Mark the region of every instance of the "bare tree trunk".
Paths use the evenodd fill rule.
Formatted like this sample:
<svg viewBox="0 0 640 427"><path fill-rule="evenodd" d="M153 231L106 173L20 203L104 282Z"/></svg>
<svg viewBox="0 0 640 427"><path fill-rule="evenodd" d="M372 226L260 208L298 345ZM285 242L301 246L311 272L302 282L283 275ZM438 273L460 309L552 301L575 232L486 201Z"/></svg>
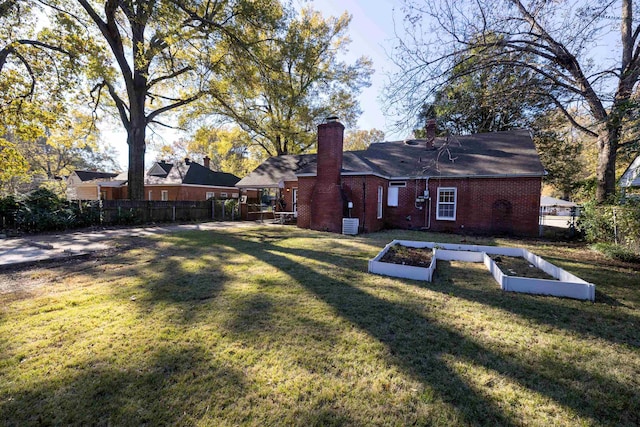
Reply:
<svg viewBox="0 0 640 427"><path fill-rule="evenodd" d="M128 181L129 199L134 200L145 200L144 189L144 177L145 173L144 166L144 160L146 149L146 144L145 140L146 132L146 122L144 114L136 114L141 116L135 118L132 110L132 116L131 125L128 130L129 158Z"/></svg>
<svg viewBox="0 0 640 427"><path fill-rule="evenodd" d="M596 171L597 184L596 191L596 200L599 204L607 202L610 198L616 194L616 179L615 175L618 146L620 131L620 124L608 124L602 135L598 140L598 155Z"/></svg>

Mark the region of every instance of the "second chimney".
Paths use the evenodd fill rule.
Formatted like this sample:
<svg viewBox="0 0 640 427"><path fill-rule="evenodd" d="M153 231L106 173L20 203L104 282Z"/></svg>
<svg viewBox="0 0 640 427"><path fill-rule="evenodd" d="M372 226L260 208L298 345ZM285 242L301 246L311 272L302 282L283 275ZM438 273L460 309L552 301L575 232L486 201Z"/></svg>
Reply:
<svg viewBox="0 0 640 427"><path fill-rule="evenodd" d="M207 156L206 155L203 159L204 167L208 169L210 169L210 158Z"/></svg>
<svg viewBox="0 0 640 427"><path fill-rule="evenodd" d="M436 120L434 119L428 119L426 123L425 134L426 132L426 150L430 150L434 148L434 142L436 134Z"/></svg>

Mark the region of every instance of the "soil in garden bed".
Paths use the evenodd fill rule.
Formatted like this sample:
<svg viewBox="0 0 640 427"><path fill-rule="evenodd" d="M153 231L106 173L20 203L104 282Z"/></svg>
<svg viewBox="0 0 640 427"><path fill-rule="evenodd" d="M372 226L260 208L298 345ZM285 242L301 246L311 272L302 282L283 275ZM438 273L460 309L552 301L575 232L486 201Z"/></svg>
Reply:
<svg viewBox="0 0 640 427"><path fill-rule="evenodd" d="M534 266L527 259L520 257L515 257L500 255L491 255L491 257L505 275L518 277L542 279L557 280L557 279Z"/></svg>
<svg viewBox="0 0 640 427"><path fill-rule="evenodd" d="M431 263L432 253L432 249L428 248L416 248L404 246L396 244L390 247L383 257L379 260L382 262L428 268Z"/></svg>

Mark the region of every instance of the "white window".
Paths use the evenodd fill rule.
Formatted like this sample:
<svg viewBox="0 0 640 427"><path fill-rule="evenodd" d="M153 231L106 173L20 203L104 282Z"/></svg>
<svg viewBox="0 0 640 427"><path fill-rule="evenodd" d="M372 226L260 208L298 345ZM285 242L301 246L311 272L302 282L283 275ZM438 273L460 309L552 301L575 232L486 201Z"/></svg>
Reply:
<svg viewBox="0 0 640 427"><path fill-rule="evenodd" d="M161 190L161 200L164 201L168 201L168 190Z"/></svg>
<svg viewBox="0 0 640 427"><path fill-rule="evenodd" d="M225 192L221 192L220 194L220 198L227 198L228 196L229 195Z"/></svg>
<svg viewBox="0 0 640 427"><path fill-rule="evenodd" d="M457 190L455 187L448 188L438 188L438 196L437 203L436 220L450 220L454 221L456 218L456 212Z"/></svg>
<svg viewBox="0 0 640 427"><path fill-rule="evenodd" d="M298 192L298 188L292 188L292 210L295 214L297 217L297 204Z"/></svg>
<svg viewBox="0 0 640 427"><path fill-rule="evenodd" d="M393 207L397 207L398 205L398 200L399 188L397 187L390 187L388 188L387 201L387 205Z"/></svg>
<svg viewBox="0 0 640 427"><path fill-rule="evenodd" d="M148 191L148 199L149 201L153 200L152 197L152 191L150 191L152 190Z"/></svg>
<svg viewBox="0 0 640 427"><path fill-rule="evenodd" d="M406 181L390 181L389 183L389 187L406 187Z"/></svg>
<svg viewBox="0 0 640 427"><path fill-rule="evenodd" d="M383 215L383 187L379 185L377 195L377 219L381 219Z"/></svg>
<svg viewBox="0 0 640 427"><path fill-rule="evenodd" d="M215 193L213 192L206 192L206 200L208 200L215 197Z"/></svg>

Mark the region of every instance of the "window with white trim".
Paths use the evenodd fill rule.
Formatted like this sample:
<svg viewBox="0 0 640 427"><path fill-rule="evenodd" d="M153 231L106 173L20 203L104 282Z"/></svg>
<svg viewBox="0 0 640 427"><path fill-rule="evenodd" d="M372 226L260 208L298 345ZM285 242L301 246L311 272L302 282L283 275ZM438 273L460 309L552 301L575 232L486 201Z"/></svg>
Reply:
<svg viewBox="0 0 640 427"><path fill-rule="evenodd" d="M161 200L164 201L168 201L168 190L161 190Z"/></svg>
<svg viewBox="0 0 640 427"><path fill-rule="evenodd" d="M445 187L437 189L438 193L436 215L436 220L449 220L454 221L456 217L457 188L453 187Z"/></svg>
<svg viewBox="0 0 640 427"><path fill-rule="evenodd" d="M148 199L149 201L153 200L152 197L152 192L150 189L148 192Z"/></svg>
<svg viewBox="0 0 640 427"><path fill-rule="evenodd" d="M377 195L377 219L381 219L383 215L383 187L379 185Z"/></svg>
<svg viewBox="0 0 640 427"><path fill-rule="evenodd" d="M208 200L215 197L215 193L213 192L206 192L206 198L204 199Z"/></svg>
<svg viewBox="0 0 640 427"><path fill-rule="evenodd" d="M225 192L221 192L220 194L220 198L227 198L228 196L229 195Z"/></svg>

